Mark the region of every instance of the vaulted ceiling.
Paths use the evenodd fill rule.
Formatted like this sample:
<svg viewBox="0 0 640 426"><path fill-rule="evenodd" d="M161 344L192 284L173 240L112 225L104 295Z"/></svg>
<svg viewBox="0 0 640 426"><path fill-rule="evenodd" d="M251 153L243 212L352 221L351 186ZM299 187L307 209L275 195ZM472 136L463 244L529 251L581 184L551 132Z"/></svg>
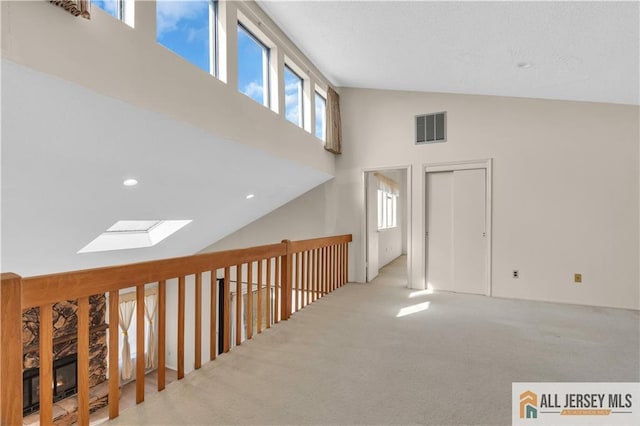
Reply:
<svg viewBox="0 0 640 426"><path fill-rule="evenodd" d="M258 0L259 4L315 64L338 86L400 90L461 93L635 104L639 104L640 2L564 2L542 1L531 2L513 1L491 2L373 1L282 1Z"/></svg>
<svg viewBox="0 0 640 426"><path fill-rule="evenodd" d="M328 174L213 135L200 129L161 115L88 90L72 83L2 60L2 270L28 276L193 254L332 177ZM154 247L78 254L79 250L119 220L166 220L194 221ZM123 181L133 176L140 181L136 187L124 187Z"/></svg>

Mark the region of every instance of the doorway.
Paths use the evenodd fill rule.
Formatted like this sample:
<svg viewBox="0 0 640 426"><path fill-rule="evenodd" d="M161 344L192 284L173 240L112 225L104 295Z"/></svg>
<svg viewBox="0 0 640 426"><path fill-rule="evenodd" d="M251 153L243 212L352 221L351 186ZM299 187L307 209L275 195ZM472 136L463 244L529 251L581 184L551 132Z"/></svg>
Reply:
<svg viewBox="0 0 640 426"><path fill-rule="evenodd" d="M402 255L407 255L410 247L409 241L410 217L409 185L410 177L409 167L402 168L389 168L364 171L365 207L364 251L365 255L365 281L369 282L376 278L380 269L389 264ZM407 277L409 277L409 264L407 264Z"/></svg>
<svg viewBox="0 0 640 426"><path fill-rule="evenodd" d="M425 180L425 254L425 277L428 288L439 290L485 295L491 295L491 160L484 161L426 166Z"/></svg>

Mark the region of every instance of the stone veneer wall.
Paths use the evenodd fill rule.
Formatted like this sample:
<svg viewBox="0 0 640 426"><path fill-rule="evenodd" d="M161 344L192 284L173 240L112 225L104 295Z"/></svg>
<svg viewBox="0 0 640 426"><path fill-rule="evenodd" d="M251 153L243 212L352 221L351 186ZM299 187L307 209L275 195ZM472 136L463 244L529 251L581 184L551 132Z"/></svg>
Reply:
<svg viewBox="0 0 640 426"><path fill-rule="evenodd" d="M106 298L104 294L89 297L90 308L89 385L93 388L106 381L107 361L108 351L106 333L108 326L105 321L106 309ZM65 301L53 305L53 355L54 361L77 352L77 301ZM39 308L32 308L23 312L23 369L29 369L39 367L39 325L40 321ZM75 413L60 414L56 417L54 412L54 419L58 425L73 423L77 417ZM91 402L91 412L107 405L107 397L99 397Z"/></svg>

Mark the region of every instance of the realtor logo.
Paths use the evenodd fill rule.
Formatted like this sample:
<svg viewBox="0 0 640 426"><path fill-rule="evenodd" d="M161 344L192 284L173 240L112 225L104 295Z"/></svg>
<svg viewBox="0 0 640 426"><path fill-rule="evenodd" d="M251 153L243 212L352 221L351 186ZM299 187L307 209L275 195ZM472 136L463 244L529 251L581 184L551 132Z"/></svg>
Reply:
<svg viewBox="0 0 640 426"><path fill-rule="evenodd" d="M520 394L520 418L537 418L537 413L538 399L537 394L528 390Z"/></svg>

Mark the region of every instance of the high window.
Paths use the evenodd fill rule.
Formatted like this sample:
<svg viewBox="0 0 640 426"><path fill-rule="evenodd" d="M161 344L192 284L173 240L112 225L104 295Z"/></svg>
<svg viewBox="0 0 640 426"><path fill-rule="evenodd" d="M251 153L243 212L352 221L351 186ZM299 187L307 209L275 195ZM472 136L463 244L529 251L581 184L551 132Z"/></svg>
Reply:
<svg viewBox="0 0 640 426"><path fill-rule="evenodd" d="M286 119L300 127L303 127L303 79L290 68L285 65L284 73L285 87L285 111Z"/></svg>
<svg viewBox="0 0 640 426"><path fill-rule="evenodd" d="M157 42L212 75L216 75L216 29L217 1L209 0L158 0L156 8L157 34Z"/></svg>
<svg viewBox="0 0 640 426"><path fill-rule="evenodd" d="M237 27L238 43L238 90L253 99L257 102L267 107L269 106L269 48L243 26L240 22Z"/></svg>
<svg viewBox="0 0 640 426"><path fill-rule="evenodd" d="M124 22L133 28L134 20L134 0L94 0L90 3L103 10L117 19Z"/></svg>
<svg viewBox="0 0 640 426"><path fill-rule="evenodd" d="M326 98L316 91L315 94L315 136L323 141L326 141Z"/></svg>

